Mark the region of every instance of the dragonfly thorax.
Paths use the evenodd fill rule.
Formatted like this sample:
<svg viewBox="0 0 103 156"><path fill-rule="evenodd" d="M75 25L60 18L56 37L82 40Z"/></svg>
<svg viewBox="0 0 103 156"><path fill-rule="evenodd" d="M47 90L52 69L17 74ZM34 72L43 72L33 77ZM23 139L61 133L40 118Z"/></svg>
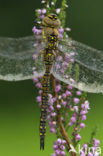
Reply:
<svg viewBox="0 0 103 156"><path fill-rule="evenodd" d="M56 15L54 14L49 14L49 15L44 17L42 21L43 30L42 33L44 39L46 39L46 42L55 43L57 42L58 38L58 29L60 26L60 21Z"/></svg>
<svg viewBox="0 0 103 156"><path fill-rule="evenodd" d="M42 21L42 25L46 27L57 28L60 26L60 21L56 15L54 14L49 14L49 15L44 17Z"/></svg>

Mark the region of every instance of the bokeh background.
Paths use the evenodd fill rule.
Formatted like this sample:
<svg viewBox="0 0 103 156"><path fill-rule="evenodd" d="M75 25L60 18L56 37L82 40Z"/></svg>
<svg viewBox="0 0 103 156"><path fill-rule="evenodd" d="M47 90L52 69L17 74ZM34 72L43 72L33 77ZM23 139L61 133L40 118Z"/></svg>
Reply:
<svg viewBox="0 0 103 156"><path fill-rule="evenodd" d="M12 82L0 81L0 156L49 156L53 152L52 148L52 144L55 139L55 136L50 134L48 129L47 131L45 151L41 152L39 148L39 131L38 129L39 125L39 121L40 111L38 106L35 100L37 94L37 90L30 79L26 81L16 82ZM70 34L71 37L76 40L82 42L98 49L103 50L103 0L85 0L87 1L79 0L68 0L69 8L67 11L67 25L73 30ZM5 1L1 0L0 3L0 36L19 37L30 35L33 35L31 30L33 26L35 18L35 8L39 8L41 6L40 1L32 0L27 1L23 0L14 1L14 0ZM86 123L87 125L85 129L81 131L82 137L82 142L90 140L90 134L95 127L97 127L97 131L96 138L100 139L101 143L102 153L103 156L103 121L102 123L103 117L103 94L88 94L88 99L90 102L91 111L90 109Z"/></svg>

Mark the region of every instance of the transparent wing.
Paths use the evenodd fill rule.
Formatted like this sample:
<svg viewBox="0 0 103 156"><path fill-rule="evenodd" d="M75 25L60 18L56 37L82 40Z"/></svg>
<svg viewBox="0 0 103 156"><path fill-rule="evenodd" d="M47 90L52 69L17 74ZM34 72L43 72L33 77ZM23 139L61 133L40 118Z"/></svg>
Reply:
<svg viewBox="0 0 103 156"><path fill-rule="evenodd" d="M69 40L64 41L60 41L59 49L60 53L58 55L55 61L52 71L53 75L60 80L68 84L72 84L73 86L77 88L88 92L99 93L103 93L103 51L99 51L88 46L75 41L69 39ZM75 54L74 59L74 63L70 63L66 65L66 55L74 54L72 53L74 52ZM59 61L58 62L58 57L60 57L61 55L63 59ZM64 67L64 73L62 70ZM72 47L71 45L72 43ZM74 80L76 81L73 81Z"/></svg>
<svg viewBox="0 0 103 156"><path fill-rule="evenodd" d="M33 68L37 70L38 73L34 75L36 77L42 75L43 75L44 71L43 62L41 55L40 54L37 60L38 61L33 61L33 55L37 55L40 53L41 47L41 42L40 38L37 38L33 36L28 36L30 37L18 38L19 39L13 38L0 38L0 79L2 80L15 81L20 80L31 79L33 76Z"/></svg>
<svg viewBox="0 0 103 156"><path fill-rule="evenodd" d="M101 51L96 50L87 46L76 41L68 40L64 41L60 41L59 52L57 57L56 58L52 71L55 77L62 81L67 83L68 84L72 84L76 87L82 90L90 92L103 92L103 52ZM42 55L40 55L40 50L42 49L40 37L36 38L35 36L29 36L31 37L17 38L19 39L5 38L0 38L0 79L2 80L6 80L11 81L16 80L14 81L20 80L31 79L33 76L33 72L32 68L34 68L37 72L34 73L34 77L42 76L44 74L45 70L44 64L43 62ZM74 63L70 64L66 70L62 71L61 65L65 66L64 60L65 56L66 55L71 53L72 51L76 54L74 57ZM37 55L38 57L37 61L33 61L33 55ZM57 58L61 55L63 59L60 63ZM75 83L71 80L75 79ZM72 48L70 45L72 41Z"/></svg>

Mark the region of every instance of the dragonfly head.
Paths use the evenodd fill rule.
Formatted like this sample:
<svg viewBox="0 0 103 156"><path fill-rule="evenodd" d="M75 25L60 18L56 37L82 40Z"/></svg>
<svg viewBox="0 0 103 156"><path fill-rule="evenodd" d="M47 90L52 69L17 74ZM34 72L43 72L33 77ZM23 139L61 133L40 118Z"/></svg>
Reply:
<svg viewBox="0 0 103 156"><path fill-rule="evenodd" d="M58 28L60 25L60 21L57 16L58 15L52 14L48 14L50 15L45 16L42 21L42 25L45 26L49 27Z"/></svg>

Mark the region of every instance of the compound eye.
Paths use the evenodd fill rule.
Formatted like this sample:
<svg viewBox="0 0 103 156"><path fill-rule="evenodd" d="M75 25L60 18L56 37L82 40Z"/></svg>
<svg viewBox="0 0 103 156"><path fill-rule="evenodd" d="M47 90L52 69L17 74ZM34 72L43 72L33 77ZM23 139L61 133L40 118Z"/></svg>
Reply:
<svg viewBox="0 0 103 156"><path fill-rule="evenodd" d="M55 15L49 15L48 17L52 20L54 21L58 19L57 18Z"/></svg>
<svg viewBox="0 0 103 156"><path fill-rule="evenodd" d="M55 18L54 16L55 20L57 19L56 15Z"/></svg>

